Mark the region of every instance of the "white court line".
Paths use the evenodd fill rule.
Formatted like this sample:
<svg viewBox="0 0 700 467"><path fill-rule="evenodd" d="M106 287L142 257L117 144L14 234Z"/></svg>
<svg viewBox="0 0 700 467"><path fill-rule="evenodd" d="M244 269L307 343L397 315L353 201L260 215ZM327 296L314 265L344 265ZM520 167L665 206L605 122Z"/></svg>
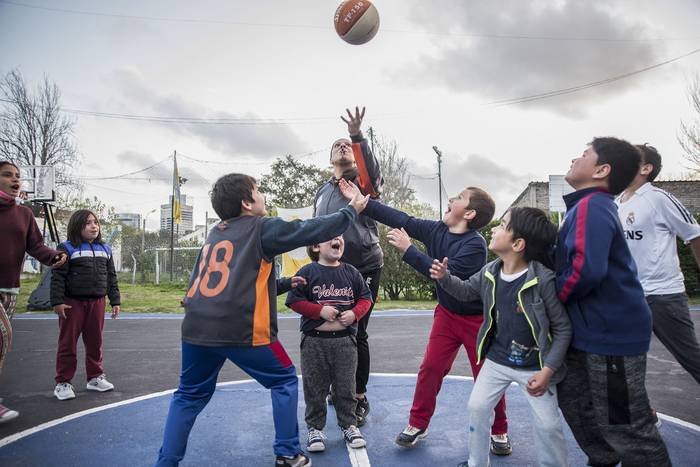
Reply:
<svg viewBox="0 0 700 467"><path fill-rule="evenodd" d="M371 467L366 448L354 448L350 447L350 445L346 443L346 449L347 447L349 457L352 467Z"/></svg>
<svg viewBox="0 0 700 467"><path fill-rule="evenodd" d="M10 444L18 440L38 432L81 417L109 409L165 395L171 394L177 389L172 389L149 394L101 406L96 407L65 416L61 418L49 421L1 439L0 440L0 448ZM700 433L700 426L680 419L657 412L659 417ZM370 376L416 378L418 374L404 373L370 373ZM248 383L257 381L251 379L242 380L217 383L217 388L232 385ZM448 375L443 378L458 381L472 381L474 377L453 375ZM301 375L296 376L301 379Z"/></svg>

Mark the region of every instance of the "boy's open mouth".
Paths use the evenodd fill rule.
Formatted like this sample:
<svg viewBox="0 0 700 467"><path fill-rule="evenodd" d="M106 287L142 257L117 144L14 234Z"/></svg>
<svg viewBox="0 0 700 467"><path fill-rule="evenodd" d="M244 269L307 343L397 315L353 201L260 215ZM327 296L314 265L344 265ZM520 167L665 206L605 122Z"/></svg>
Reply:
<svg viewBox="0 0 700 467"><path fill-rule="evenodd" d="M341 243L339 241L335 241L331 243L331 248L339 251L341 247Z"/></svg>

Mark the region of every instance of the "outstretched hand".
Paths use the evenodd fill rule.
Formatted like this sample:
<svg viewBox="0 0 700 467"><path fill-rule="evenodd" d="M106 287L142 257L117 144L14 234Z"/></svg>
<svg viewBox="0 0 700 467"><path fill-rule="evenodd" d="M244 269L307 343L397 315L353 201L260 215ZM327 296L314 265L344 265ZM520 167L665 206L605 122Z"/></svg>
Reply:
<svg viewBox="0 0 700 467"><path fill-rule="evenodd" d="M355 210L358 215L364 210L367 205L369 199L369 195L363 196L358 190L358 192L349 203Z"/></svg>
<svg viewBox="0 0 700 467"><path fill-rule="evenodd" d="M360 112L359 107L356 106L354 116L351 112L350 109L346 109L349 120L341 116L340 118L346 123L348 127L348 131L349 135L354 136L359 135L362 121L365 113L365 108L364 106Z"/></svg>
<svg viewBox="0 0 700 467"><path fill-rule="evenodd" d="M356 196L361 193L360 189L351 181L346 180L343 178L341 178L338 183L341 192L346 199L349 200L353 199Z"/></svg>
<svg viewBox="0 0 700 467"><path fill-rule="evenodd" d="M401 251L405 253L407 249L411 246L411 238L403 228L399 229L394 228L387 233L387 238L389 243Z"/></svg>
<svg viewBox="0 0 700 467"><path fill-rule="evenodd" d="M438 259L434 259L430 269L430 277L435 280L441 279L447 275L448 258L444 257L441 263Z"/></svg>

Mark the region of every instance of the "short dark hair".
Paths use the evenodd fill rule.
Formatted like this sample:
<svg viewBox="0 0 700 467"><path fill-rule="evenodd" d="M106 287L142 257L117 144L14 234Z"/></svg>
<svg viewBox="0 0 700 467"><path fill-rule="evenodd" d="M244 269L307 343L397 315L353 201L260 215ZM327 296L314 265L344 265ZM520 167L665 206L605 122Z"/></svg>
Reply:
<svg viewBox="0 0 700 467"><path fill-rule="evenodd" d="M624 140L612 137L596 137L590 144L598 156L598 165L609 164L611 169L607 180L608 188L611 194L617 195L626 189L628 185L632 182L639 170L641 159L641 155L639 150L635 146Z"/></svg>
<svg viewBox="0 0 700 467"><path fill-rule="evenodd" d="M244 174L232 173L220 177L214 184L210 193L210 197L213 208L217 215L222 221L240 216L242 207L241 206L242 201L254 202L252 193L256 185L256 180L252 177Z"/></svg>
<svg viewBox="0 0 700 467"><path fill-rule="evenodd" d="M512 233L513 241L520 238L525 241L524 259L527 261L538 261L546 266L551 268L553 265L553 247L556 241L558 232L557 226L550 221L546 213L541 209L530 207L514 207L509 210L510 214L510 221L506 228Z"/></svg>
<svg viewBox="0 0 700 467"><path fill-rule="evenodd" d="M315 251L314 248L319 247L319 244L316 244L312 245L308 245L306 248L307 254L312 261L314 262L318 262L320 257L320 253L319 251Z"/></svg>
<svg viewBox="0 0 700 467"><path fill-rule="evenodd" d="M636 146L641 154L641 165L649 164L653 166L652 170L647 177L648 182L653 182L656 178L661 170L662 164L661 156L656 148L652 146L647 143Z"/></svg>
<svg viewBox="0 0 700 467"><path fill-rule="evenodd" d="M468 209L473 209L476 213L475 217L469 222L469 230L478 230L487 225L493 218L495 211L495 203L492 197L484 190L476 187L466 187L470 195Z"/></svg>
<svg viewBox="0 0 700 467"><path fill-rule="evenodd" d="M99 219L95 213L90 210L82 209L74 212L70 217L67 228L67 236L68 240L73 246L78 247L83 243L82 231L86 224L90 215L94 216L99 225ZM103 243L101 235L101 228L97 237L92 243Z"/></svg>
<svg viewBox="0 0 700 467"><path fill-rule="evenodd" d="M18 171L20 170L18 165L13 162L9 160L0 160L0 168L6 165L10 165L15 167Z"/></svg>

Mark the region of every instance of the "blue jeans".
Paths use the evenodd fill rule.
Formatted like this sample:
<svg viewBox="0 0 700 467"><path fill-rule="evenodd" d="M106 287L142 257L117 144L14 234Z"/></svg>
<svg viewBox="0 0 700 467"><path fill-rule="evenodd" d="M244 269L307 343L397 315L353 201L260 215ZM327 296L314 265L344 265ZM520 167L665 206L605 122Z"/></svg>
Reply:
<svg viewBox="0 0 700 467"><path fill-rule="evenodd" d="M297 415L298 391L298 381L295 368L279 341L265 346L251 347L211 347L195 345L182 342L182 372L178 388L173 395L164 431L164 438L156 466L177 466L184 457L190 431L198 415L208 403L214 393L219 372L227 358L265 387L271 390L275 436L273 450L276 455L293 456L302 452L299 441Z"/></svg>

